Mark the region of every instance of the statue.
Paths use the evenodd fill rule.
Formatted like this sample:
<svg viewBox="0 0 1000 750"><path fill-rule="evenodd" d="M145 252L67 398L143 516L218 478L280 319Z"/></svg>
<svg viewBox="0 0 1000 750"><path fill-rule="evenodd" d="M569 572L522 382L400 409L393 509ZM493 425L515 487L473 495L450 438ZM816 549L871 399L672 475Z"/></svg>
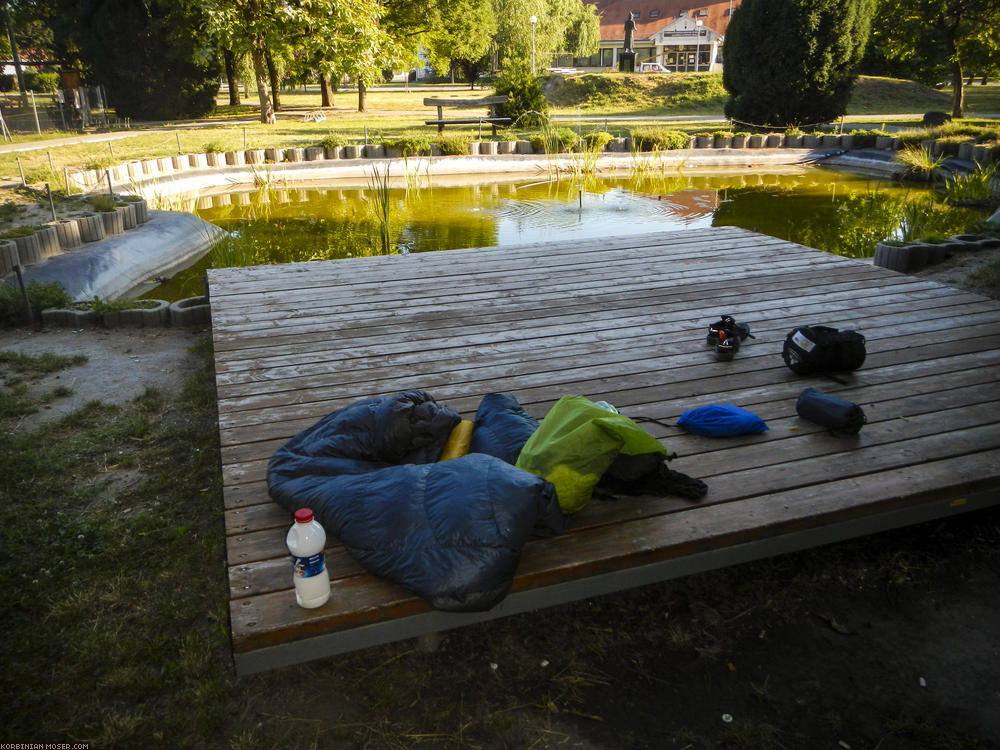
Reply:
<svg viewBox="0 0 1000 750"><path fill-rule="evenodd" d="M636 26L634 18L630 11L628 18L625 24L624 51L629 52L633 51L633 39Z"/></svg>

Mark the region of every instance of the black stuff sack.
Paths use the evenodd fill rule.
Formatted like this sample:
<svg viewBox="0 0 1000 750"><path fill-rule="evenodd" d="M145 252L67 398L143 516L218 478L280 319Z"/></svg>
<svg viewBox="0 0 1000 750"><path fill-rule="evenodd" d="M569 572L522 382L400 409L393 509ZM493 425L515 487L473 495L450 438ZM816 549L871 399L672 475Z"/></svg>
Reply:
<svg viewBox="0 0 1000 750"><path fill-rule="evenodd" d="M847 372L858 369L866 358L865 340L864 336L852 330L840 330L826 326L814 325L797 327L787 334L783 347L782 356L786 365L796 373L802 375Z"/></svg>
<svg viewBox="0 0 1000 750"><path fill-rule="evenodd" d="M860 406L849 401L825 393L814 387L806 387L798 397L796 411L800 417L828 428L833 433L843 435L856 435L866 422L866 418Z"/></svg>

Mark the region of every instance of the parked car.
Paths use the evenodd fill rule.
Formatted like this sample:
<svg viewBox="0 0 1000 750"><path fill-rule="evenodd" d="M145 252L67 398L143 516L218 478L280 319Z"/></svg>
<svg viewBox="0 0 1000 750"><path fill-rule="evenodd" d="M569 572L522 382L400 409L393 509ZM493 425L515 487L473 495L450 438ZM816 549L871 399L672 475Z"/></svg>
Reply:
<svg viewBox="0 0 1000 750"><path fill-rule="evenodd" d="M671 72L670 70L659 63L653 62L644 62L640 63L638 72L643 73L667 73Z"/></svg>

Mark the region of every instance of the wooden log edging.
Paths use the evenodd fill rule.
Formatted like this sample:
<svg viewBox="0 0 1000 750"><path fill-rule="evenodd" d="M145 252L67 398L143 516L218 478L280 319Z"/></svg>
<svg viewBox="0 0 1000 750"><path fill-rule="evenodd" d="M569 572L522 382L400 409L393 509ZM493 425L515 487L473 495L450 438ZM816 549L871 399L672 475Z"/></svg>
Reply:
<svg viewBox="0 0 1000 750"><path fill-rule="evenodd" d="M873 265L903 273L911 273L942 262L959 253L976 251L1000 246L1000 238L976 235L956 235L941 243L917 242L900 245L877 242Z"/></svg>
<svg viewBox="0 0 1000 750"><path fill-rule="evenodd" d="M314 162L343 159L387 159L386 148L380 144L353 144L344 146L320 146L255 149L226 152L197 153L137 161L99 170L80 170L69 177L77 189L90 190L105 182L110 175L113 184L140 183L161 178L167 178L195 170L242 167L249 164ZM772 134L701 134L690 137L689 147L701 149L720 149L760 148L764 149L797 148L853 148L854 137L849 134ZM492 155L537 153L529 141L483 140L475 153ZM996 157L991 147L979 147L974 154L969 146L969 156L982 164ZM604 149L608 152L629 152L630 138L614 138ZM899 139L888 136L878 136L875 147L879 149L896 149L900 147ZM391 157L399 158L393 150Z"/></svg>

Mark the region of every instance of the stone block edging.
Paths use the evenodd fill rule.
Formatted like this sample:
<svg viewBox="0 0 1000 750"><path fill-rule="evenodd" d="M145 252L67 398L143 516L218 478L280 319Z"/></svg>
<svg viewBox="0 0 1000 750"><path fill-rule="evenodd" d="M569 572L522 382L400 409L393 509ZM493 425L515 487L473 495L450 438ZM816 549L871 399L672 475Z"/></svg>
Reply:
<svg viewBox="0 0 1000 750"><path fill-rule="evenodd" d="M169 325L182 326L207 325L210 321L210 307L205 296L200 296L180 300L173 303L163 300L147 300L157 303L155 307L147 308L138 307L112 311L100 314L92 309L60 308L48 308L41 311L42 324L57 327L67 327L77 329L102 326L108 328L124 327L141 328L165 327Z"/></svg>

